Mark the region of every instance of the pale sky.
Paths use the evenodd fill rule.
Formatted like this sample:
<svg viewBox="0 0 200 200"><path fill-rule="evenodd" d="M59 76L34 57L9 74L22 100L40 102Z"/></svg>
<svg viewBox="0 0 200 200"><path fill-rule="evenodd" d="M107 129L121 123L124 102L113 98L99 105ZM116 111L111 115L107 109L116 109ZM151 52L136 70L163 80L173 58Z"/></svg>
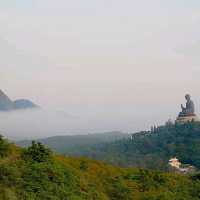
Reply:
<svg viewBox="0 0 200 200"><path fill-rule="evenodd" d="M71 115L79 116L100 116L98 125L103 130L120 129L125 131L138 130L150 126L153 122L160 123L169 118L175 118L177 113L180 109L180 104L184 102L184 93L191 93L196 104L197 112L200 112L200 59L199 55L200 49L200 0L150 0L123 0L55 0L0 0L0 50L1 54L0 65L0 88L6 92L11 98L27 98L46 108L64 110ZM108 125L104 127L105 123L100 124L103 119ZM117 115L119 119L115 120Z"/></svg>

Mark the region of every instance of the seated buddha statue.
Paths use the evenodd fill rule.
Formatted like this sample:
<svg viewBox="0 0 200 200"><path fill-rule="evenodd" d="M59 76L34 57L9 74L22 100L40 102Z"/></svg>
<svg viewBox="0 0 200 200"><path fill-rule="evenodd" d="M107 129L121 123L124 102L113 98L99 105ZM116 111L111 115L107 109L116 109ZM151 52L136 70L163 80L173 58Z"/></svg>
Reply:
<svg viewBox="0 0 200 200"><path fill-rule="evenodd" d="M191 99L191 97L188 93L185 97L185 98L187 102L186 101L186 105L185 108L182 104L181 107L182 111L179 113L179 117L194 116L195 116L195 108L194 103Z"/></svg>

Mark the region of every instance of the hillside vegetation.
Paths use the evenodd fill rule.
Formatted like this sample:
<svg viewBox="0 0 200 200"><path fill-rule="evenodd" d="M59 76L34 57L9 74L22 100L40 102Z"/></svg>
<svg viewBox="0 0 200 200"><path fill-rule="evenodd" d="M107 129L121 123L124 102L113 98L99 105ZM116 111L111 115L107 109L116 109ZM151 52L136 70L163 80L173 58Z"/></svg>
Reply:
<svg viewBox="0 0 200 200"><path fill-rule="evenodd" d="M41 139L35 140L49 147L55 151L62 154L66 154L70 153L72 154L76 152L77 152L77 150L85 148L98 144L112 142L125 138L129 138L132 136L131 135L124 133L115 131L115 132L100 133L84 135L75 135L57 136ZM32 141L28 140L23 140L25 141L19 141L15 143L18 145L24 147L30 146Z"/></svg>
<svg viewBox="0 0 200 200"><path fill-rule="evenodd" d="M200 186L199 175L197 174L190 177L176 174L172 174L138 169L124 169L88 159L67 157L56 155L49 149L42 145L43 144L33 142L31 146L25 149L19 148L0 137L0 200L170 200L196 200L200 199Z"/></svg>
<svg viewBox="0 0 200 200"><path fill-rule="evenodd" d="M124 166L130 166L141 167L151 169L167 170L167 164L169 159L173 157L177 157L182 163L194 165L196 167L200 169L200 123L194 122L183 124L173 124L169 123L164 126L154 128L150 131L142 132L133 134L132 138L124 139L109 143L103 143L85 148L77 149L76 152L70 153L72 155L85 156L96 159L105 161L111 163L115 165Z"/></svg>

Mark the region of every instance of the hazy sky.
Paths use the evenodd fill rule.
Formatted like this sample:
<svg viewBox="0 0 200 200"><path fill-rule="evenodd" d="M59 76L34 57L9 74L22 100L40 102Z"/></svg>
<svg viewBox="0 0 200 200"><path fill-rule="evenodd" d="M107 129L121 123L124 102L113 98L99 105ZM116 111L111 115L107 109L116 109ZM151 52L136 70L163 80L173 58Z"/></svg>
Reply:
<svg viewBox="0 0 200 200"><path fill-rule="evenodd" d="M55 0L0 0L0 50L1 54L0 65L0 88L14 99L24 97L29 98L43 107L62 109L71 115L97 117L98 125L97 131L109 129L136 130L145 128L153 123L150 119L159 123L170 117L174 118L180 109L179 104L184 103L184 93L191 93L196 104L198 112L200 109L200 59L199 55L200 49L200 0L194 0L142 0L138 1L134 0ZM84 125L86 130L91 124Z"/></svg>

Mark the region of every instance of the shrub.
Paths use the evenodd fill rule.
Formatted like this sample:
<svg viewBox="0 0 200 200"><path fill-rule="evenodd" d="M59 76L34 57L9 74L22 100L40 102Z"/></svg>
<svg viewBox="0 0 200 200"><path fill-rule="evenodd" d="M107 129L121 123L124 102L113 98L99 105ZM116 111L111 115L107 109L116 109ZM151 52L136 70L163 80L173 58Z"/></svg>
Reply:
<svg viewBox="0 0 200 200"><path fill-rule="evenodd" d="M3 136L0 135L0 158L7 156L9 152L9 146L10 146L7 140L4 139Z"/></svg>
<svg viewBox="0 0 200 200"><path fill-rule="evenodd" d="M40 143L39 142L37 143L34 141L33 141L31 146L26 149L23 150L22 154L22 158L26 161L38 162L38 163L51 161L52 159L52 152L51 150Z"/></svg>

